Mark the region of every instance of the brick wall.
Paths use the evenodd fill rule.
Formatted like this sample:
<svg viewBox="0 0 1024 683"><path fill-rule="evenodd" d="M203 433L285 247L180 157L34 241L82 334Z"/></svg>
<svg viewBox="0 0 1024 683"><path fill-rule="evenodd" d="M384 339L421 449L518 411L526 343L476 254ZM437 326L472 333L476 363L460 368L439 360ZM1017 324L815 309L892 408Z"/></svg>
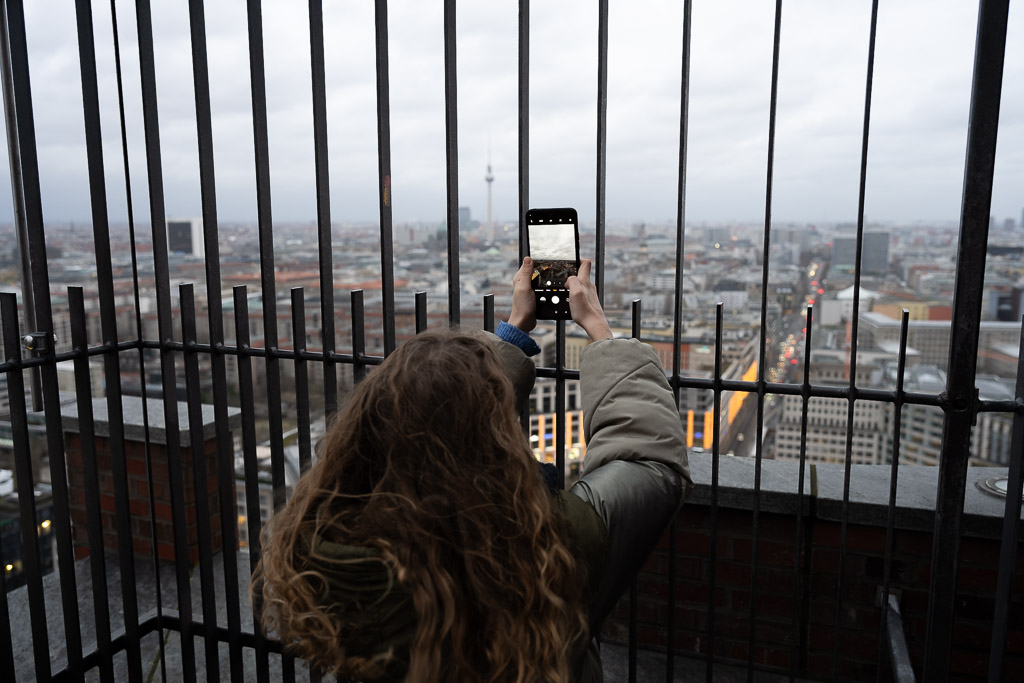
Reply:
<svg viewBox="0 0 1024 683"><path fill-rule="evenodd" d="M150 513L149 483L147 478L145 443L126 440L125 449L133 550L137 556L152 557L154 539ZM157 553L161 559L174 560L173 520L167 450L163 444L151 444L150 449ZM72 526L76 558L89 556L87 529L86 486L79 433L65 432ZM95 437L99 488L99 499L105 548L118 550L113 474L109 438ZM190 563L198 561L198 515L194 480L192 447L181 447L184 478L184 503ZM213 553L222 548L222 541L215 439L210 439L203 445L207 476L206 491L210 513L209 524ZM235 499L233 471L230 478L232 484L231 501Z"/></svg>
<svg viewBox="0 0 1024 683"><path fill-rule="evenodd" d="M831 680L836 632L836 594L840 556L840 523L811 517L804 520L804 544L797 554L797 516L761 512L759 519L758 563L754 618L754 663L759 668L789 672L794 654L794 616L797 625L797 676ZM712 555L710 507L687 504L679 515L676 534L675 653L704 658L712 645L716 661L747 665L750 622L752 555L752 513L746 510L718 509L718 538ZM879 658L881 610L876 604L884 578L885 528L848 523L842 600L839 615L838 677L845 680L875 680ZM961 546L950 671L950 680L986 680L1000 547L998 540L964 537ZM899 595L908 647L918 677L922 675L926 631L932 533L897 529L895 533L890 588ZM640 647L665 651L667 637L669 538L667 533L639 575L638 630ZM1005 673L1024 681L1024 552L1018 553L1012 595ZM603 637L613 642L628 642L628 597L624 597L604 626ZM713 646L708 638L711 557L715 565ZM891 678L887 652L881 678ZM797 576L803 586L795 593Z"/></svg>

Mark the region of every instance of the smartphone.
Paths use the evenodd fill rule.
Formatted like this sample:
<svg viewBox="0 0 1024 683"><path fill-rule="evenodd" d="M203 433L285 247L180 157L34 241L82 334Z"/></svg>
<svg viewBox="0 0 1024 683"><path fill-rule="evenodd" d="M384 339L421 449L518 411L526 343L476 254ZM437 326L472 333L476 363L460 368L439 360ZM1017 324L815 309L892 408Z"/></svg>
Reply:
<svg viewBox="0 0 1024 683"><path fill-rule="evenodd" d="M529 209L526 214L527 228L527 253L533 261L532 285L537 303L536 310L538 319L549 320L562 320L571 319L566 281L569 277L577 275L580 262L579 251L579 236L577 212L572 208Z"/></svg>

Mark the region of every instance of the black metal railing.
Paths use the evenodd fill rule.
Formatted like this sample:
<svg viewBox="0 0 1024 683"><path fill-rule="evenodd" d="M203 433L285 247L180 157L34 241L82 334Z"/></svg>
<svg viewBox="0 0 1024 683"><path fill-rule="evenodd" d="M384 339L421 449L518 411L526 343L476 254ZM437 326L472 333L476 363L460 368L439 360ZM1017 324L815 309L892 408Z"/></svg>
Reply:
<svg viewBox="0 0 1024 683"><path fill-rule="evenodd" d="M351 350L336 347L323 22L320 0L308 2L319 265L320 349L307 350L304 290L290 290L292 348L283 348L279 338L261 3L247 1L263 345L251 346L247 287L233 287L233 334L225 332L204 6L202 0L188 2L205 253L208 340L199 340L194 286L180 285L177 308L172 300L151 13L148 0L135 2L156 305L157 336L144 336L116 2L111 7L124 176L110 182L125 184L132 251L136 332L127 342L118 339L92 9L89 0L76 0L77 26L102 341L88 344L83 287L68 288L73 350L59 354L52 343L53 317L24 15L21 0L6 1L3 36L11 53L4 90L8 119L17 216L30 266L23 302L11 294L0 294L0 310L15 456L22 548L39 547L25 395L41 401L51 473L64 660L52 667L46 592L38 554L25 552L26 589L35 677L39 680L81 680L94 668L102 681L113 681L119 657L130 680L145 680L142 640L155 633L161 676L194 682L201 671L218 681L224 644L231 680L243 680L247 660L253 657L258 680L296 680L296 663L246 619L240 540L247 543L250 569L259 560L260 502L255 406L266 403L274 510L287 496L281 377L285 363L293 376L300 470L312 462L311 415L332 415L338 407L338 370L349 368L356 383L383 357L367 353L363 291L350 292ZM895 389L858 387L856 372L861 273L855 271L849 385L813 385L807 361L800 384L766 381L767 340L760 335L756 381L723 379L723 306L717 305L713 377L686 376L681 359L691 21L691 2L681 8L682 41L672 360L668 378L678 400L682 388L713 392L710 560L708 564L707 680L713 680L715 663L720 440L723 396L734 391L756 395L757 446L754 471L747 671L753 677L761 511L762 442L767 394L800 397L802 408L797 510L804 506L809 400L818 397L848 401L839 567L834 610L837 632L843 605L855 405L859 400L890 403L895 413L882 595L890 595L902 408L907 405L938 405L946 415L936 503L923 677L942 681L948 674L972 419L979 410L1013 413L1013 440L989 658L989 680L1002 678L1020 517L1021 455L1024 442L1024 371L1019 370L1014 401L982 401L974 388L980 325L981 271L985 262L1008 6L1007 0L980 1L947 387L940 396L904 391L909 316L903 313ZM138 357L145 431L149 432L147 377L154 361L159 365L173 520L175 608L165 606L162 564L154 542L151 556L156 597L153 610L141 609L126 466L121 360ZM383 355L393 352L397 341L392 215L387 1L376 0L375 27L381 296ZM85 478L92 616L87 623L81 619L56 363L74 361ZM444 0L444 39L448 324L462 324L459 274L456 2ZM104 363L122 626L113 625L101 515L88 363L96 357ZM598 0L595 275L599 293L604 294L608 41L608 1ZM530 2L519 0L519 231L523 237L529 198ZM772 63L760 310L762 331L767 328L778 69L783 2L776 0ZM203 379L212 382L217 472L208 472L203 457L193 457L190 484L181 453L177 392L183 375L192 444L202 444ZM856 251L861 263L877 7L872 3L865 86ZM248 539L237 538L234 449L229 428L229 390L238 394ZM566 412L565 382L580 376L565 366L565 323L556 324L556 364L537 373L556 382L554 413ZM0 571L0 679L17 680L8 598ZM185 490L192 485L199 520L220 514L221 549L214 553L210 526L197 525L198 562L190 561ZM878 671L886 670L896 628L888 599L882 599ZM804 518L797 515L793 595L803 595ZM664 649L676 649L675 582L669 581ZM637 584L630 589L629 668L636 677ZM157 537L150 442L145 440L151 538ZM557 471L565 477L565 425L558 419L555 441ZM427 327L427 295L415 294L415 332ZM323 406L310 405L310 375L322 373ZM170 671L165 644L172 635L180 651L180 671ZM793 600L792 648L801 647L799 601ZM25 356L21 336L38 331L44 345ZM494 327L494 298L483 299L483 327ZM805 358L810 359L815 313L808 307ZM669 534L669 575L676 576L675 527ZM211 474L218 480L217 511L205 494ZM266 378L265 397L253 386L254 361ZM839 678L839 637L832 651L832 678ZM632 308L633 335L641 334L641 307ZM27 311L30 329L19 329L18 304ZM675 659L668 656L664 678L674 680ZM237 386L228 386L228 364L237 368ZM200 603L191 602L197 567ZM222 599L227 616L222 627L216 611ZM25 372L39 384L26 393ZM180 338L175 337L174 310L180 317ZM801 674L793 656L791 675Z"/></svg>

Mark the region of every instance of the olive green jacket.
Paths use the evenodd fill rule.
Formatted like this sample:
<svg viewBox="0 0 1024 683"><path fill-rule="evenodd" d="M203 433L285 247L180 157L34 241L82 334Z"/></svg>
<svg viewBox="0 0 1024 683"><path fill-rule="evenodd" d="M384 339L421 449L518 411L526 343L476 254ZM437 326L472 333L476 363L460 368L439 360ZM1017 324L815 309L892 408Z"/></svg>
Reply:
<svg viewBox="0 0 1024 683"><path fill-rule="evenodd" d="M598 634L602 623L635 576L677 512L692 485L682 424L661 363L652 347L635 339L601 340L590 344L582 354L580 372L585 434L587 449L581 478L569 491L590 504L602 521L609 537L608 559L588 611L591 633ZM592 644L578 670L576 681L594 682L603 680L596 647Z"/></svg>

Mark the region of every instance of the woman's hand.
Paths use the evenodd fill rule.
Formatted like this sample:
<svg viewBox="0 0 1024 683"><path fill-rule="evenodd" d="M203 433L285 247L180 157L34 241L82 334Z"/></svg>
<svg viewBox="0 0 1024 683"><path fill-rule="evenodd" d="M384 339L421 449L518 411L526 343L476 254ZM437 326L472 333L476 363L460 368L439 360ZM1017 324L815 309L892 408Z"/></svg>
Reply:
<svg viewBox="0 0 1024 683"><path fill-rule="evenodd" d="M513 301L508 323L527 333L531 332L536 326L536 300L532 285L533 265L530 257L525 257L520 268L513 279Z"/></svg>
<svg viewBox="0 0 1024 683"><path fill-rule="evenodd" d="M566 284L569 291L569 298L570 308L573 320L586 331L591 340L609 339L613 336L598 297L596 288L590 279L592 264L591 259L582 259L578 276L569 277Z"/></svg>

